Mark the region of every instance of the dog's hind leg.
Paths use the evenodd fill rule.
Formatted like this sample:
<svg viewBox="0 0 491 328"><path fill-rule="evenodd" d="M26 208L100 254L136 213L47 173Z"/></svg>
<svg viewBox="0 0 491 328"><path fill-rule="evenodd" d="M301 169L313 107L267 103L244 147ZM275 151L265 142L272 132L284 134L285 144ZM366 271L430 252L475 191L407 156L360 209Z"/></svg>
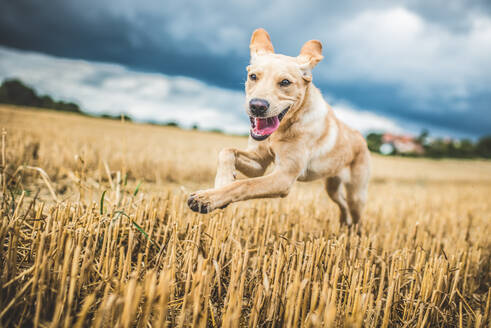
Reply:
<svg viewBox="0 0 491 328"><path fill-rule="evenodd" d="M343 181L341 176L335 176L327 178L326 183L326 190L331 199L338 205L340 212L340 223L350 225L352 224L352 219L349 210L347 202L343 193Z"/></svg>
<svg viewBox="0 0 491 328"><path fill-rule="evenodd" d="M367 197L367 193L370 171L370 155L367 149L364 153L359 154L351 166L351 174L350 181L345 184L349 209L354 224L359 223Z"/></svg>

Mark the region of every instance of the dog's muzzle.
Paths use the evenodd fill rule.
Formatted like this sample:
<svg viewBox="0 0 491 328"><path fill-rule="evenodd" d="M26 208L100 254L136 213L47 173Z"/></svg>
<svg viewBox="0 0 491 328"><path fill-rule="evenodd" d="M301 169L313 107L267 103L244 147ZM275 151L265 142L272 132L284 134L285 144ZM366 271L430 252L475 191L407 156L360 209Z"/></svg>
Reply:
<svg viewBox="0 0 491 328"><path fill-rule="evenodd" d="M281 121L288 111L290 107L290 105L279 114L279 115L271 117L266 117L266 118L254 116L250 116L251 127L250 132L251 137L255 140L259 141L267 139L271 134L277 130L279 126ZM252 115L254 113L251 108Z"/></svg>

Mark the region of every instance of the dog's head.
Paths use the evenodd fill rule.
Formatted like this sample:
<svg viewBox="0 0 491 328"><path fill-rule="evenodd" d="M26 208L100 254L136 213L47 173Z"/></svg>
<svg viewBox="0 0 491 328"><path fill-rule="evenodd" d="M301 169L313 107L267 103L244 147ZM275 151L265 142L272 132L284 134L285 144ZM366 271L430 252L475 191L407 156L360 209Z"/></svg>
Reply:
<svg viewBox="0 0 491 328"><path fill-rule="evenodd" d="M284 116L291 110L298 108L303 101L308 86L312 79L311 70L322 58L322 44L316 40L305 42L298 57L292 57L274 53L274 49L268 34L264 29L258 29L253 32L250 44L251 61L247 69L248 75L246 85L246 110L251 122L250 136L256 140L264 140L277 130Z"/></svg>

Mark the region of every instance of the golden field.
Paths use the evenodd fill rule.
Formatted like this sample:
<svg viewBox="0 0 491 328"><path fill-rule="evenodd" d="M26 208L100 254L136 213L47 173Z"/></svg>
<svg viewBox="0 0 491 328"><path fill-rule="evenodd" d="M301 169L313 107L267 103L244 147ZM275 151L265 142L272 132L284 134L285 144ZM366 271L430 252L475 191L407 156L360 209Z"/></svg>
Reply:
<svg viewBox="0 0 491 328"><path fill-rule="evenodd" d="M11 327L287 327L491 327L491 161L428 160L373 156L373 170L365 216L358 232L339 225L337 207L329 200L322 183L296 184L289 196L283 199L246 201L203 216L187 209L186 200L189 192L212 186L218 151L224 147L246 147L247 138L116 121L9 106L0 106L0 128L4 129L0 163L2 170L0 233L0 326Z"/></svg>

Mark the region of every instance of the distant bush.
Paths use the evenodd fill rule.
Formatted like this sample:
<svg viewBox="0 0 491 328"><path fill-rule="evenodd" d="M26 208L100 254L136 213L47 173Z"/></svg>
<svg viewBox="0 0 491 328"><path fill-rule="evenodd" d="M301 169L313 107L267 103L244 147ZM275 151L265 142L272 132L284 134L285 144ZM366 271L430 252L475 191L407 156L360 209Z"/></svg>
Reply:
<svg viewBox="0 0 491 328"><path fill-rule="evenodd" d="M78 105L71 102L55 101L48 95L39 96L33 89L25 85L21 81L14 79L9 79L4 81L0 87L0 103L33 107L46 108L75 113L82 113Z"/></svg>
<svg viewBox="0 0 491 328"><path fill-rule="evenodd" d="M179 124L178 123L174 121L170 121L162 122L152 120L148 120L143 122L146 124L157 126L173 127L180 128L181 128Z"/></svg>
<svg viewBox="0 0 491 328"><path fill-rule="evenodd" d="M101 118L115 120L119 120L124 119L124 121L131 122L132 122L132 118L125 114L119 115L102 114L100 117Z"/></svg>
<svg viewBox="0 0 491 328"><path fill-rule="evenodd" d="M178 123L173 121L168 121L170 122L167 122L160 125L171 127L179 127L179 124Z"/></svg>
<svg viewBox="0 0 491 328"><path fill-rule="evenodd" d="M220 134L224 134L224 131L220 129L216 128L212 128L214 129L210 129L209 132Z"/></svg>

